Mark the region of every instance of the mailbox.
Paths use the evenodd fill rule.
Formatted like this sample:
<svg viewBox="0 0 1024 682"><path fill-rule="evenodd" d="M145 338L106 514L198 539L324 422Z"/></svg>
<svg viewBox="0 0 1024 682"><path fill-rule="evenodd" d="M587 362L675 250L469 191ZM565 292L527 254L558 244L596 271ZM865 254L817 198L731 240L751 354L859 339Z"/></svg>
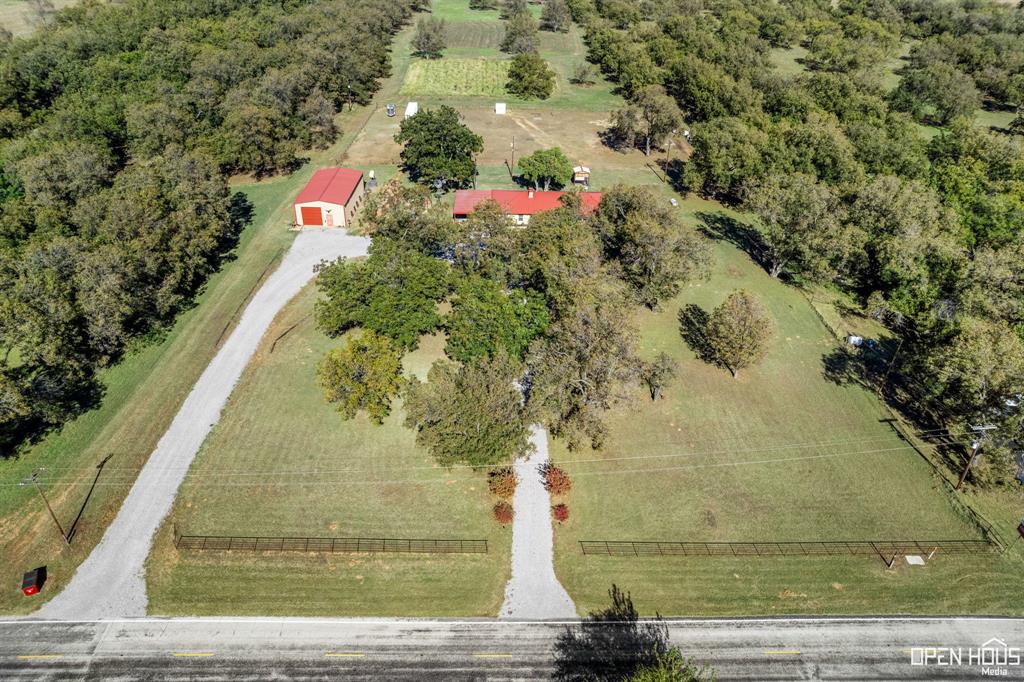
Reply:
<svg viewBox="0 0 1024 682"><path fill-rule="evenodd" d="M42 587L46 579L46 567L40 567L26 572L23 576L21 588L24 596L31 596L38 593Z"/></svg>

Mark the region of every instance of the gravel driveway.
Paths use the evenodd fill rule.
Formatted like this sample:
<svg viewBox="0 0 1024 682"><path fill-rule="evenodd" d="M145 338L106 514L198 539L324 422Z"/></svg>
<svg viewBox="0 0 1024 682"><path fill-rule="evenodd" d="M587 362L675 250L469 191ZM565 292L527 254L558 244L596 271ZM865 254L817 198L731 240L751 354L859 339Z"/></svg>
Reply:
<svg viewBox="0 0 1024 682"><path fill-rule="evenodd" d="M146 615L147 602L146 588L143 572L154 534L168 513L192 460L212 427L216 423L229 396L274 317L313 277L313 268L320 260L365 255L370 242L367 238L349 236L340 230L307 230L298 235L278 268L267 279L250 301L236 327L196 383L139 475L116 517L97 546L81 565L66 588L36 614L47 618L84 620Z"/></svg>
<svg viewBox="0 0 1024 682"><path fill-rule="evenodd" d="M541 482L537 467L549 460L547 434L543 428L535 425L532 429L531 442L535 447L534 453L527 459L519 459L514 466L519 478L513 499L512 574L506 588L505 599L500 612L500 618L531 619L577 618L575 605L555 575L553 565L553 538L550 497Z"/></svg>

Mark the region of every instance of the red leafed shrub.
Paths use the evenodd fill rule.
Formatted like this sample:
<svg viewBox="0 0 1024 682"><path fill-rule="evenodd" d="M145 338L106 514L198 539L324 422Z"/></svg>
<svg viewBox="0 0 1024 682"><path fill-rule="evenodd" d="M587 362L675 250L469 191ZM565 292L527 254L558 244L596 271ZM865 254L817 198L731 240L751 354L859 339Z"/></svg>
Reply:
<svg viewBox="0 0 1024 682"><path fill-rule="evenodd" d="M505 466L491 470L488 474L488 486L491 493L503 499L512 499L518 480L513 468Z"/></svg>
<svg viewBox="0 0 1024 682"><path fill-rule="evenodd" d="M501 501L494 505L493 512L495 520L502 525L506 525L512 522L514 514L512 506L509 503Z"/></svg>
<svg viewBox="0 0 1024 682"><path fill-rule="evenodd" d="M564 504L558 504L552 507L552 513L555 520L561 523L569 519L569 508Z"/></svg>
<svg viewBox="0 0 1024 682"><path fill-rule="evenodd" d="M570 477L564 470L548 462L539 467L545 489L552 495L557 496L562 496L567 494L571 490L572 484Z"/></svg>

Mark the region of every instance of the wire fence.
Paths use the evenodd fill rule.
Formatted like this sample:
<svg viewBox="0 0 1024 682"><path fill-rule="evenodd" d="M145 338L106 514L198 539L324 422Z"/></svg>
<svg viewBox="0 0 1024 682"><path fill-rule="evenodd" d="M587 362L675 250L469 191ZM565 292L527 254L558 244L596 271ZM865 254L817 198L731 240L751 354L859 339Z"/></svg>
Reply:
<svg viewBox="0 0 1024 682"><path fill-rule="evenodd" d="M742 542L671 542L649 541L609 541L579 540L583 555L625 556L633 557L668 556L692 556L701 557L724 556L749 557L808 556L879 556L888 561L893 556L910 554L933 556L937 554L978 554L995 552L999 549L996 544L987 540L926 540L824 541Z"/></svg>
<svg viewBox="0 0 1024 682"><path fill-rule="evenodd" d="M176 538L175 547L180 550L203 551L293 552L338 553L391 553L488 554L488 540L440 539L351 538L299 537L265 537L182 535Z"/></svg>

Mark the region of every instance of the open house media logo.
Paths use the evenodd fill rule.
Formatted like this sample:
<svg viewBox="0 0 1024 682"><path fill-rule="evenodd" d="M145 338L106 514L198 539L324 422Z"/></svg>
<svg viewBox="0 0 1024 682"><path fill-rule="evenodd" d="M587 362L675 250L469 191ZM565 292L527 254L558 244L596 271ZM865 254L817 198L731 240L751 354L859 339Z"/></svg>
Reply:
<svg viewBox="0 0 1024 682"><path fill-rule="evenodd" d="M1002 639L993 637L979 647L912 647L911 652L911 665L918 666L953 667L981 667L981 675L996 676L1009 676L1011 668L1021 669L1021 648L1008 646Z"/></svg>

